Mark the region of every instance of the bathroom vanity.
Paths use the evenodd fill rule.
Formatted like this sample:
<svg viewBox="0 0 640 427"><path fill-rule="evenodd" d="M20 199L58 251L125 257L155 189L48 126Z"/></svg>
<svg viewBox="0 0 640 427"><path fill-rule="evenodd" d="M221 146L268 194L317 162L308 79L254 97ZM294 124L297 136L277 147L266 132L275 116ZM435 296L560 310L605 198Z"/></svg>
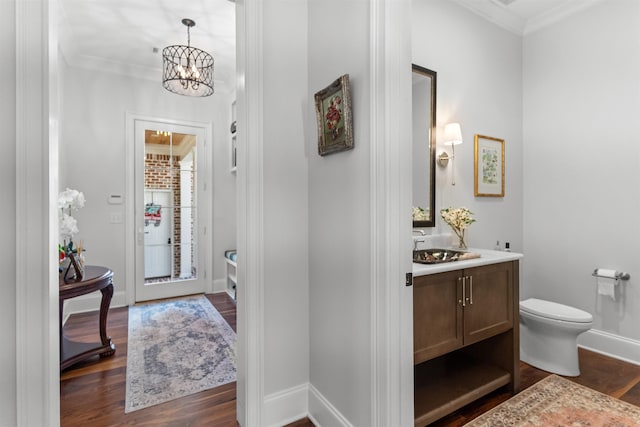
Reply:
<svg viewBox="0 0 640 427"><path fill-rule="evenodd" d="M501 387L507 387L513 394L519 390L519 260L523 255L515 253L474 249L469 251L480 254L480 258L435 264L413 264L414 370L414 392L415 426L424 426Z"/></svg>

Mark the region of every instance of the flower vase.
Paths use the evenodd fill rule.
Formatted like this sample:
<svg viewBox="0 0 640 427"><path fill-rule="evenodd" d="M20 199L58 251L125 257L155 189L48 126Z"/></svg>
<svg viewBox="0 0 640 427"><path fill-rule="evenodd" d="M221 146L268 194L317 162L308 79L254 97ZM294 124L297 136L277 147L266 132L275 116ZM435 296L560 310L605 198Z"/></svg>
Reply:
<svg viewBox="0 0 640 427"><path fill-rule="evenodd" d="M468 249L468 247L465 240L464 230L457 231L456 229L456 234L458 238L458 248L462 250L464 250Z"/></svg>
<svg viewBox="0 0 640 427"><path fill-rule="evenodd" d="M70 259L67 257L65 257L65 258L59 261L59 273L63 273L68 267L70 263Z"/></svg>

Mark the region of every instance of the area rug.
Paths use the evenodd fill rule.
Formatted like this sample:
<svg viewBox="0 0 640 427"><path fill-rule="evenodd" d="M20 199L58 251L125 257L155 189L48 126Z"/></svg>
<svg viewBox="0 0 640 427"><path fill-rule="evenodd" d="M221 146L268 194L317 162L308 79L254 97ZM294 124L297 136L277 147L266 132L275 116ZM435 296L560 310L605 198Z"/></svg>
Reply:
<svg viewBox="0 0 640 427"><path fill-rule="evenodd" d="M204 295L133 306L129 308L129 312L125 412L127 413L235 381L235 349L236 337L235 333Z"/></svg>
<svg viewBox="0 0 640 427"><path fill-rule="evenodd" d="M575 427L635 427L640 426L640 408L555 375L551 375L530 387L467 424L465 426L476 427L529 426L552 427L568 426Z"/></svg>

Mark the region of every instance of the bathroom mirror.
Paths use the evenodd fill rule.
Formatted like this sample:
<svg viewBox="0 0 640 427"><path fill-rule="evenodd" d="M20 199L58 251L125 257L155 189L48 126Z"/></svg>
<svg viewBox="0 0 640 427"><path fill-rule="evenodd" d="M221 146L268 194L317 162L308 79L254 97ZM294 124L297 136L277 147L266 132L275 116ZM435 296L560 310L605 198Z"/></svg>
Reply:
<svg viewBox="0 0 640 427"><path fill-rule="evenodd" d="M413 191L413 227L435 227L435 143L436 107L436 94L437 72L412 64L412 124L413 128L412 157L413 175L412 179Z"/></svg>

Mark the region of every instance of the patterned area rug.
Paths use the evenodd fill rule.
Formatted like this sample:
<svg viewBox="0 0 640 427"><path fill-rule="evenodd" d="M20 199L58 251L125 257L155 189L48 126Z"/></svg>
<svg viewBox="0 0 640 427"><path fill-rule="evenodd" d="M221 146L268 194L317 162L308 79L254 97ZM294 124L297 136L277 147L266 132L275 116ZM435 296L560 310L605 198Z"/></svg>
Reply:
<svg viewBox="0 0 640 427"><path fill-rule="evenodd" d="M467 424L465 426L476 427L525 426L556 427L564 426L579 427L589 426L594 427L631 427L640 426L640 408L570 381L555 375L551 375L537 383Z"/></svg>
<svg viewBox="0 0 640 427"><path fill-rule="evenodd" d="M235 352L236 334L204 295L179 299L133 306L129 308L129 331L127 355L126 394L125 414L127 413L235 381Z"/></svg>

